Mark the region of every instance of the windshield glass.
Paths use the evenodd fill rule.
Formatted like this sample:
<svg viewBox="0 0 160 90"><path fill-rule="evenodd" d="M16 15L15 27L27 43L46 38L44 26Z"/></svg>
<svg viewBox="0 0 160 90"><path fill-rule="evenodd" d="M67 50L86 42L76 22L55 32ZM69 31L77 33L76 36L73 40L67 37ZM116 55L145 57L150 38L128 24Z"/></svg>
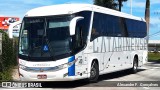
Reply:
<svg viewBox="0 0 160 90"><path fill-rule="evenodd" d="M91 13L90 11L83 11L70 15L51 16L41 17L25 17L23 20L21 27L20 35L19 40L19 58L30 61L48 61L59 60L63 58L70 57L68 56L74 55L79 52L83 50L87 44L87 39L90 25ZM70 29L69 31L70 25L70 23L73 18L77 17L79 16L84 17L84 19L79 20L76 22L75 29L75 35L70 36Z"/></svg>
<svg viewBox="0 0 160 90"><path fill-rule="evenodd" d="M70 46L71 40L69 32L69 28L70 20L73 18L70 16L64 16L62 17L57 17L39 18L24 18L24 20L22 24L21 34L20 38L19 49L19 54L23 55L28 56L33 59L36 58L43 59L43 57L50 59L55 57L58 56L63 55L70 54L71 50Z"/></svg>

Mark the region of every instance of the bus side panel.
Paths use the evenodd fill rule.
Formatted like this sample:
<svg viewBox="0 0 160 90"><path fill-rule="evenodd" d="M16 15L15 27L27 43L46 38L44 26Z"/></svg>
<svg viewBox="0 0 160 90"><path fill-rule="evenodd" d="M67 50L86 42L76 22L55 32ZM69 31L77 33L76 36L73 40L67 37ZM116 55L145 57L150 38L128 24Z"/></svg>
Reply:
<svg viewBox="0 0 160 90"><path fill-rule="evenodd" d="M88 55L83 53L85 52L83 51L79 52L79 53L75 55L76 62L75 63L75 76L80 79L87 78L88 72Z"/></svg>

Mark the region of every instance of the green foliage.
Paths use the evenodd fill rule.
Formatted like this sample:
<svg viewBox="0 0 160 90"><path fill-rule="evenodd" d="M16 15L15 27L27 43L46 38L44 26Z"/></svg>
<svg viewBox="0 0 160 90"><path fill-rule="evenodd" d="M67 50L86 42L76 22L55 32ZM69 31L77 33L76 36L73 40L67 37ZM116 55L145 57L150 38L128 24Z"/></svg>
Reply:
<svg viewBox="0 0 160 90"><path fill-rule="evenodd" d="M8 35L4 31L0 30L0 33L2 33L2 55L0 57L0 67L1 65L0 70L1 68L0 76L0 80L7 81L7 80L11 80L12 78L12 70L10 70L14 67L13 66L17 65L17 61L16 59L17 53L16 55L17 49L17 41L13 39L9 39Z"/></svg>
<svg viewBox="0 0 160 90"><path fill-rule="evenodd" d="M148 53L148 60L151 60L149 61L154 60L160 60L160 53L158 52L154 52L156 53Z"/></svg>
<svg viewBox="0 0 160 90"><path fill-rule="evenodd" d="M123 6L123 2L129 1L127 0L117 0L115 1L119 1L118 2L117 6L119 7L118 10L121 11L121 7Z"/></svg>
<svg viewBox="0 0 160 90"><path fill-rule="evenodd" d="M18 63L17 62L17 58L18 54L17 56L18 48L18 38L14 38L13 41L13 60L14 60L13 64L15 67Z"/></svg>
<svg viewBox="0 0 160 90"><path fill-rule="evenodd" d="M12 69L11 68L5 71L1 72L0 71L0 75L1 79L0 77L0 82L3 81L8 81L12 80Z"/></svg>
<svg viewBox="0 0 160 90"><path fill-rule="evenodd" d="M116 4L114 0L94 0L94 4L97 5L108 8L112 9L116 9L117 4Z"/></svg>
<svg viewBox="0 0 160 90"><path fill-rule="evenodd" d="M94 4L97 5L108 8L117 10L117 8L120 12L121 11L121 7L124 5L122 3L127 1L129 0L94 0Z"/></svg>

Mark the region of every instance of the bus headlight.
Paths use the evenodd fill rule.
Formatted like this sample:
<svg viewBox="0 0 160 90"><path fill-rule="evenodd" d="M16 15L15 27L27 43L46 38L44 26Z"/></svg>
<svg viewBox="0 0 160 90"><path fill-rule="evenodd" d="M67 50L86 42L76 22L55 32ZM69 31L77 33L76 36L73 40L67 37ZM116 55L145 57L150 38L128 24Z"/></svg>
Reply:
<svg viewBox="0 0 160 90"><path fill-rule="evenodd" d="M58 70L63 69L71 66L79 59L77 59L73 60L72 62L70 62L57 66L57 69L60 69Z"/></svg>
<svg viewBox="0 0 160 90"><path fill-rule="evenodd" d="M19 68L23 70L28 71L37 72L38 70L38 72L42 70L43 68L43 71L56 71L67 68L73 65L74 63L75 65L75 62L79 59L77 59L73 60L72 62L70 62L60 65L53 67L28 67L24 65L20 64L19 63Z"/></svg>
<svg viewBox="0 0 160 90"><path fill-rule="evenodd" d="M19 67L20 69L27 70L27 67L23 65L20 64Z"/></svg>
<svg viewBox="0 0 160 90"><path fill-rule="evenodd" d="M57 69L60 70L68 67L67 63L65 64L64 64L57 66Z"/></svg>

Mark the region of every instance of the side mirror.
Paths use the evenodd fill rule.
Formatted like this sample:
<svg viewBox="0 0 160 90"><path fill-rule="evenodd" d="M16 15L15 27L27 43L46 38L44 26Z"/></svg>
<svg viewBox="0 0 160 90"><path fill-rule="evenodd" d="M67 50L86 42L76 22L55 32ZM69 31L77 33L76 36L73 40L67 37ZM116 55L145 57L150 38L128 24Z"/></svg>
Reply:
<svg viewBox="0 0 160 90"><path fill-rule="evenodd" d="M75 35L75 33L76 23L80 20L84 19L84 17L78 16L79 17L75 17L71 20L70 25L70 35Z"/></svg>
<svg viewBox="0 0 160 90"><path fill-rule="evenodd" d="M13 38L13 30L15 26L17 26L17 25L21 25L21 22L20 21L18 21L11 24L10 25L8 30L9 38ZM20 27L20 26L19 27ZM20 29L20 28L19 28Z"/></svg>

